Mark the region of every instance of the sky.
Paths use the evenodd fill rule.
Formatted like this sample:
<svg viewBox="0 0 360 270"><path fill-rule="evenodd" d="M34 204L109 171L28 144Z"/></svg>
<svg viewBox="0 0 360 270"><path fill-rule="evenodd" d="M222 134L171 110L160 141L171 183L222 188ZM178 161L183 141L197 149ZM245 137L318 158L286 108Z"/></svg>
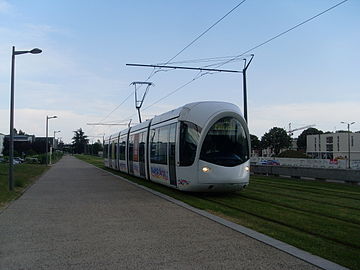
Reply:
<svg viewBox="0 0 360 270"><path fill-rule="evenodd" d="M66 143L70 143L76 129L82 128L92 142L123 129L125 125L111 126L107 125L97 126L88 123L112 123L127 124L131 118L133 124L138 122L134 99L134 81L146 81L154 69L139 67L128 67L127 63L153 64L166 63L241 1L176 0L100 1L93 0L61 1L31 0L0 0L0 133L9 134L10 75L12 45L18 50L42 49L43 53L16 55L15 63L15 128L37 136L45 136L46 116L55 116L59 118L49 120L49 137L55 131L62 131L56 134ZM350 0L336 8L268 43L249 52L255 55L247 71L248 105L248 121L250 133L260 137L273 127L298 128L309 125L324 131L333 131L348 128L340 121L357 122L350 127L354 131L360 131L360 13L360 1ZM272 0L247 0L170 62L174 65L201 67L215 63L188 61L199 59L239 55L342 1L339 0ZM160 70L149 79L154 85L150 87L142 108L142 118L147 119L191 102L210 100L232 102L243 110L242 73L201 73L185 70ZM242 70L244 62L240 56L239 60L222 65L222 69ZM301 130L294 133L294 138L300 134Z"/></svg>

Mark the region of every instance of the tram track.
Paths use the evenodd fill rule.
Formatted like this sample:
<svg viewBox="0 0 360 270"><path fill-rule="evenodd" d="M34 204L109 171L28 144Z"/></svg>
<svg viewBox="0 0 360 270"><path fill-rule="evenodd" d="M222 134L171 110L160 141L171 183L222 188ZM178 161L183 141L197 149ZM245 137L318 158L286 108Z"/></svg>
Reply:
<svg viewBox="0 0 360 270"><path fill-rule="evenodd" d="M325 201L313 199L305 198L301 196L297 196L292 194L290 195L282 193L271 191L271 194L277 195L279 196L292 198L312 202L319 204L323 204L325 203L330 206L339 207L351 210L360 211L360 208L349 206L348 206L344 204L337 204ZM252 186L251 189L254 191L262 192L266 192L268 191L257 187Z"/></svg>
<svg viewBox="0 0 360 270"><path fill-rule="evenodd" d="M289 224L285 222L274 219L275 218L266 217L260 214L255 213L251 211L228 204L215 199L212 199L204 197L200 197L202 200L210 202L226 208L246 214L262 220L265 221L277 224L297 231L303 233L316 237L330 241L335 242L333 243L344 245L342 246L350 247L355 249L360 250L360 245L356 244L352 244L332 237L317 233L314 232L294 225Z"/></svg>
<svg viewBox="0 0 360 270"><path fill-rule="evenodd" d="M334 216L321 213L316 211L308 210L303 208L290 206L289 205L271 201L272 200L261 199L248 196L250 195L244 194L238 194L239 197L260 202L264 202L275 206L279 206L290 209L300 211L305 213L309 213L315 215L333 219L343 222L349 223L355 225L360 225L360 221L353 221L346 219Z"/></svg>
<svg viewBox="0 0 360 270"><path fill-rule="evenodd" d="M306 188L299 186L292 185L281 183L278 184L274 183L270 183L265 181L261 181L257 180L257 181L261 182L262 185L266 185L269 186L274 187L285 190L294 190L303 192L307 192L313 194L320 195L329 196L337 198L344 198L352 200L360 201L360 196L359 194L359 198L350 197L341 195L333 194L334 191L329 192L329 191L322 192L318 192L312 191L315 189L310 188Z"/></svg>

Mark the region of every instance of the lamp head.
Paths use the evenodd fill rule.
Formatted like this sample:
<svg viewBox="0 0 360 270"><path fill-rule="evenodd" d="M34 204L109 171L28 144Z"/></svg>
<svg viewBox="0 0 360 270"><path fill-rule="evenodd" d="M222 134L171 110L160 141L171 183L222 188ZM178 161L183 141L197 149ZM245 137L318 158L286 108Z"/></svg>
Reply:
<svg viewBox="0 0 360 270"><path fill-rule="evenodd" d="M42 50L38 48L35 48L29 51L31 54L39 54L43 51Z"/></svg>

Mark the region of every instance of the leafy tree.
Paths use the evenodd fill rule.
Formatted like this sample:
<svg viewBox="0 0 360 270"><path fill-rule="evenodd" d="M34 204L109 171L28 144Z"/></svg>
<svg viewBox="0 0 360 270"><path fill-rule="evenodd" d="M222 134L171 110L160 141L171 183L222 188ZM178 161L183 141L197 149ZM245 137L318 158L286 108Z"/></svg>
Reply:
<svg viewBox="0 0 360 270"><path fill-rule="evenodd" d="M255 150L260 150L261 148L261 146L260 141L256 135L250 134L251 146L252 149Z"/></svg>
<svg viewBox="0 0 360 270"><path fill-rule="evenodd" d="M71 139L73 140L72 143L74 151L74 153L80 154L84 153L87 145L89 141L87 138L87 137L81 128L73 132L75 133L73 138Z"/></svg>
<svg viewBox="0 0 360 270"><path fill-rule="evenodd" d="M307 128L309 129L305 129L298 137L297 141L297 145L299 150L305 152L306 150L307 145L306 144L306 136L308 135L323 134L323 131L319 130L315 128Z"/></svg>
<svg viewBox="0 0 360 270"><path fill-rule="evenodd" d="M285 129L277 127L275 127L271 129L266 133L263 136L261 140L261 145L264 147L269 147L274 151L275 155L278 155L281 149L288 148L291 144L291 138L287 133Z"/></svg>

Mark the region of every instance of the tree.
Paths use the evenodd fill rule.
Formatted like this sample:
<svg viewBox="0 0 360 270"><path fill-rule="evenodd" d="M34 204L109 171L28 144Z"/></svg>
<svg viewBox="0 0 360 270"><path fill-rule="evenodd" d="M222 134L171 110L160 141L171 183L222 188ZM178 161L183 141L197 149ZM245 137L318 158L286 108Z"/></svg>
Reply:
<svg viewBox="0 0 360 270"><path fill-rule="evenodd" d="M306 136L308 135L323 134L323 131L319 130L315 128L309 128L305 130L298 136L297 143L297 145L299 150L305 152L307 147L306 140Z"/></svg>
<svg viewBox="0 0 360 270"><path fill-rule="evenodd" d="M260 141L256 135L250 134L251 146L252 149L255 150L260 150L261 148Z"/></svg>
<svg viewBox="0 0 360 270"><path fill-rule="evenodd" d="M71 139L73 140L72 143L74 151L74 153L80 154L85 152L85 150L89 140L88 141L87 137L81 128L73 132L75 133L73 138Z"/></svg>
<svg viewBox="0 0 360 270"><path fill-rule="evenodd" d="M261 143L263 147L267 147L271 148L273 152L277 155L279 154L281 149L288 148L291 144L291 138L287 133L285 129L277 127L275 127L271 129L270 128L269 132L264 134L261 140Z"/></svg>

